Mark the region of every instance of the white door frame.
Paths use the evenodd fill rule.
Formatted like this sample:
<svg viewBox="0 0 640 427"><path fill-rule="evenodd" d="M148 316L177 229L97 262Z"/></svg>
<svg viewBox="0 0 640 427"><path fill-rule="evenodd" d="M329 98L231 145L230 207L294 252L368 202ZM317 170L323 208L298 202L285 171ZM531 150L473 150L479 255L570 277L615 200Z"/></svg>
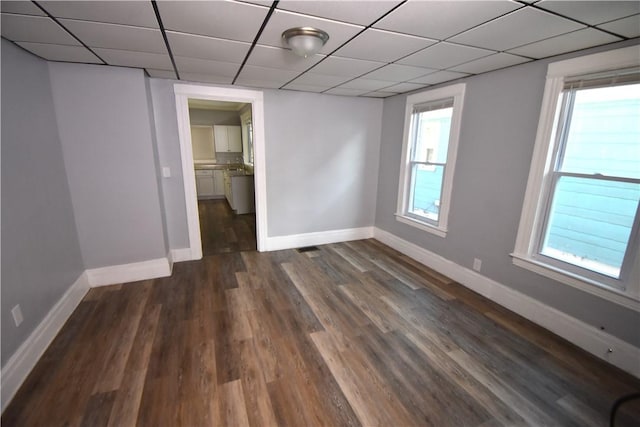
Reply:
<svg viewBox="0 0 640 427"><path fill-rule="evenodd" d="M191 141L188 98L234 102L251 103L254 137L254 171L256 218L256 238L258 251L266 250L267 228L267 210L266 187L265 154L264 113L263 93L259 91L187 84L174 84L181 157L189 239L190 259L194 260L202 258L202 246L198 212L193 155Z"/></svg>

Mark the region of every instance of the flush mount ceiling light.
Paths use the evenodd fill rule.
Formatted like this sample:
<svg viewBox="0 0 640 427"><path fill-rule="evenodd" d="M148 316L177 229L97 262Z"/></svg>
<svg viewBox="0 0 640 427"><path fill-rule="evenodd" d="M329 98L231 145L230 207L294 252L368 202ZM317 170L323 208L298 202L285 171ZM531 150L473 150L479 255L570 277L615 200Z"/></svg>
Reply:
<svg viewBox="0 0 640 427"><path fill-rule="evenodd" d="M282 33L282 38L287 46L289 46L295 54L306 58L315 54L322 48L329 38L329 35L324 31L310 27L295 27L287 30Z"/></svg>

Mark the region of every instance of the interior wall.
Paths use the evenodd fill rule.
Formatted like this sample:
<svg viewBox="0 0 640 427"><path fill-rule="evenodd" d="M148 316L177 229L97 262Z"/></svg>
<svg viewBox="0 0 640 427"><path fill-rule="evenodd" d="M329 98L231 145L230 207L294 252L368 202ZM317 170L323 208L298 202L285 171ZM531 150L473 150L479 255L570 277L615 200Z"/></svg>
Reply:
<svg viewBox="0 0 640 427"><path fill-rule="evenodd" d="M189 108L189 114L191 125L207 125L211 126L218 125L240 125L240 119L239 112L237 111L209 110L205 109Z"/></svg>
<svg viewBox="0 0 640 427"><path fill-rule="evenodd" d="M268 237L371 226L374 222L382 101L377 99L354 98L289 91L264 90L266 168L268 207ZM151 85L161 165L172 167L172 178L163 180L170 249L188 248L188 233L180 159L180 150L173 85L178 82L162 79L151 79Z"/></svg>
<svg viewBox="0 0 640 427"><path fill-rule="evenodd" d="M47 63L2 39L1 44L1 95L2 109L1 132L2 251L1 272L1 363L3 367L10 357L29 336L67 290L84 271L63 156L56 120ZM10 311L16 304L20 304L25 321L16 328Z"/></svg>
<svg viewBox="0 0 640 427"><path fill-rule="evenodd" d="M167 249L165 244L158 184L158 173L154 160L154 145L144 75L142 70L104 66L50 62L49 66L55 108L80 244L86 269L133 263L166 257Z"/></svg>
<svg viewBox="0 0 640 427"><path fill-rule="evenodd" d="M482 260L481 274L633 344L640 347L640 314L631 310L513 265L509 254L513 251L532 157L546 75L547 66L550 62L613 48L626 46L630 43L620 43L609 47L521 65L464 79L466 90L449 220L449 232L445 239L396 221L394 215L397 204L406 94L385 99L384 106L376 215L376 226L465 267L472 269L474 257Z"/></svg>

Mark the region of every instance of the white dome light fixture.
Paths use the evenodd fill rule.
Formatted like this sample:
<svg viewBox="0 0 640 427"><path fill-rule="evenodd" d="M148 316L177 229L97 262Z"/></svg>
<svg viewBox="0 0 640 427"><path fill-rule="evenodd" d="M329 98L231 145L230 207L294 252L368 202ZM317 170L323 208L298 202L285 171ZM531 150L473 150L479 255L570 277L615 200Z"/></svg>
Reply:
<svg viewBox="0 0 640 427"><path fill-rule="evenodd" d="M282 33L282 38L287 46L296 54L305 58L306 58L315 54L322 48L329 38L329 36L325 31L310 27L295 27L287 30Z"/></svg>

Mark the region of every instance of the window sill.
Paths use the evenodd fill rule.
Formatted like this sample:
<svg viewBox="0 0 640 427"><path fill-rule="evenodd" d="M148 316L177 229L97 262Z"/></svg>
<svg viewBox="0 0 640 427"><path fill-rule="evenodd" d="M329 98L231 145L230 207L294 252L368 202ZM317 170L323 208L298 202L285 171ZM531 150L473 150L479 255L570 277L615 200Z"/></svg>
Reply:
<svg viewBox="0 0 640 427"><path fill-rule="evenodd" d="M636 311L640 311L640 298L616 289L605 286L596 281L585 278L549 265L533 259L526 255L511 253L512 259L514 265L528 270L559 282L570 286L617 304Z"/></svg>
<svg viewBox="0 0 640 427"><path fill-rule="evenodd" d="M418 220L398 213L396 213L395 216L397 221L404 223L428 232L436 235L440 237L445 238L447 234L447 229L439 228Z"/></svg>

